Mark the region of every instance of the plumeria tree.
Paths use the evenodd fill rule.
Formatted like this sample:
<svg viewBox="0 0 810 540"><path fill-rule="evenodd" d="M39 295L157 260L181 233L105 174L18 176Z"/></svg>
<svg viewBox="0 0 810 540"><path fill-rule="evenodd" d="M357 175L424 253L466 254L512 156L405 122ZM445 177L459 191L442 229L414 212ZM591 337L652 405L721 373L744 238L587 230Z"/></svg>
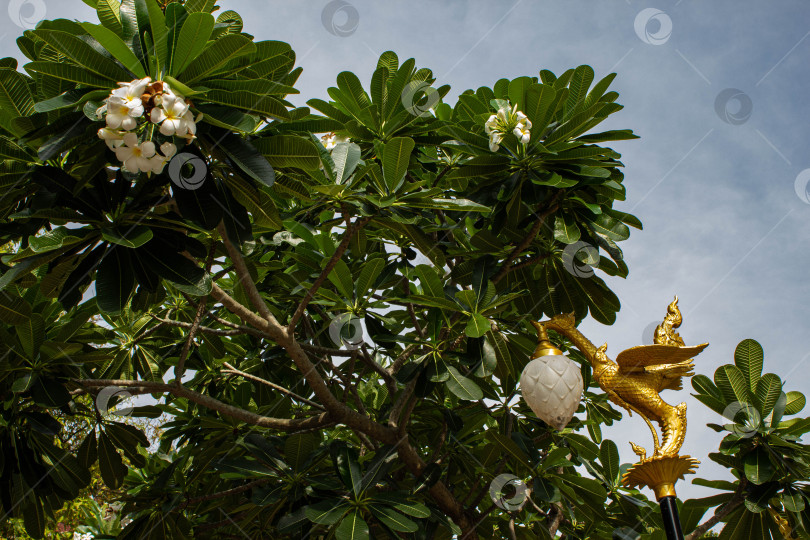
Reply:
<svg viewBox="0 0 810 540"><path fill-rule="evenodd" d="M431 71L386 51L367 84L343 71L325 99L310 99L304 108L289 103L301 70L286 42L254 40L235 11L219 11L213 0L84 0L98 12L99 23L45 20L16 41L29 63L0 59L0 262L0 499L5 519L21 519L30 536L41 539L61 508L81 494L95 469L121 509L110 523L96 507L78 533L134 538L551 538L664 538L657 507L643 493L622 487L618 449L600 430L622 417L592 381L589 365L574 349L567 354L582 365L585 393L576 417L561 430L545 424L520 399L519 377L536 343L531 321L564 312L612 325L621 304L601 276L626 277L628 269L618 245L640 221L617 208L626 195L619 153L602 143L636 138L630 130L595 131L604 119L621 109L609 75L599 80L588 66L495 82L449 99L450 86L438 84ZM717 496L681 503L685 529L696 539L722 523L725 538L807 537L808 449L798 438L810 428L810 420L786 417L801 412L805 397L784 390L777 375L762 375L762 351L746 341L730 366L694 381L699 400L730 419L714 428L729 432L713 460L729 469L732 480L699 481L721 491ZM126 417L160 419L161 427L151 438ZM74 419L89 427L69 445L61 435Z"/></svg>

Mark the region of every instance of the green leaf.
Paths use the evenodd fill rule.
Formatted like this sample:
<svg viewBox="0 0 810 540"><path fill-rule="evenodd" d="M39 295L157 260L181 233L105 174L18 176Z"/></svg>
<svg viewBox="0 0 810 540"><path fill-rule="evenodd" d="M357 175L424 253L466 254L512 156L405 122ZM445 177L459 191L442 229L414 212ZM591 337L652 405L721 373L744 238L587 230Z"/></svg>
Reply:
<svg viewBox="0 0 810 540"><path fill-rule="evenodd" d="M430 516L430 509L423 504L409 500L406 497L393 492L387 493L379 493L374 495L374 502L382 502L404 514L418 518L426 518Z"/></svg>
<svg viewBox="0 0 810 540"><path fill-rule="evenodd" d="M16 326L16 333L26 355L30 359L35 359L44 340L45 328L45 323L43 317L38 313L34 313L27 320Z"/></svg>
<svg viewBox="0 0 810 540"><path fill-rule="evenodd" d="M361 149L356 143L339 143L332 149L331 157L334 164L334 179L336 184L343 184L352 174L361 160Z"/></svg>
<svg viewBox="0 0 810 540"><path fill-rule="evenodd" d="M366 540L370 538L368 525L362 518L360 510L356 510L347 516L340 524L335 531L335 540Z"/></svg>
<svg viewBox="0 0 810 540"><path fill-rule="evenodd" d="M211 13L214 9L217 0L186 0L184 7L191 13L196 12L200 12Z"/></svg>
<svg viewBox="0 0 810 540"><path fill-rule="evenodd" d="M111 489L116 489L122 485L123 478L126 473L127 469L124 465L121 457L108 437L102 432L99 437L98 446L98 457L99 469L102 479L107 487Z"/></svg>
<svg viewBox="0 0 810 540"><path fill-rule="evenodd" d="M220 70L230 61L244 55L256 53L256 46L251 39L239 34L228 34L206 46L206 48L181 71L178 78L186 84L191 85ZM183 28L188 24L188 19Z"/></svg>
<svg viewBox="0 0 810 540"><path fill-rule="evenodd" d="M385 260L380 257L374 257L365 262L358 278L355 283L355 297L359 299L364 298L382 271L385 266Z"/></svg>
<svg viewBox="0 0 810 540"><path fill-rule="evenodd" d="M67 32L54 30L40 29L33 31L36 36L80 66L100 77L115 81L128 81L132 75L122 69L111 59L100 53L90 45Z"/></svg>
<svg viewBox="0 0 810 540"><path fill-rule="evenodd" d="M11 386L11 393L22 393L27 391L37 382L38 378L36 374L29 372L15 379Z"/></svg>
<svg viewBox="0 0 810 540"><path fill-rule="evenodd" d="M138 256L154 273L170 282L178 289L191 295L198 296L209 294L212 288L212 281L210 275L191 261L178 253L154 244L153 241L138 249Z"/></svg>
<svg viewBox="0 0 810 540"><path fill-rule="evenodd" d="M135 285L135 276L128 249L118 246L114 246L106 252L99 265L96 280L96 299L99 309L104 312L112 314L120 313L126 306Z"/></svg>
<svg viewBox="0 0 810 540"><path fill-rule="evenodd" d="M133 227L121 227L114 229L102 229L102 238L108 242L128 248L136 248L143 245L153 238L153 233L151 229L145 226L135 226Z"/></svg>
<svg viewBox="0 0 810 540"><path fill-rule="evenodd" d="M412 533L418 531L418 526L415 522L389 507L375 504L370 505L372 513L377 519L392 530L399 532L407 532Z"/></svg>
<svg viewBox="0 0 810 540"><path fill-rule="evenodd" d="M118 36L123 34L123 29L120 14L120 2L117 0L97 0L96 7L98 19L104 27Z"/></svg>
<svg viewBox="0 0 810 540"><path fill-rule="evenodd" d="M39 539L44 537L46 522L43 508L38 496L33 493L27 496L22 507L23 522L26 532L34 538Z"/></svg>
<svg viewBox="0 0 810 540"><path fill-rule="evenodd" d="M600 449L600 461L605 471L606 476L614 483L618 478L620 467L620 459L618 449L616 445L613 441L607 439L602 442Z"/></svg>
<svg viewBox="0 0 810 540"><path fill-rule="evenodd" d="M740 403L750 403L752 400L752 394L741 370L736 366L727 364L722 366L715 371L714 378L715 383L722 393L727 403L739 402Z"/></svg>
<svg viewBox="0 0 810 540"><path fill-rule="evenodd" d="M477 338L484 336L491 328L491 323L487 318L479 313L473 313L470 318L465 328L465 334L470 337Z"/></svg>
<svg viewBox="0 0 810 540"><path fill-rule="evenodd" d="M790 512L802 512L805 507L805 502L803 494L798 490L792 487L786 487L783 491L780 498L786 510Z"/></svg>
<svg viewBox="0 0 810 540"><path fill-rule="evenodd" d="M797 414L805 407L806 403L806 399L804 395L800 392L796 391L791 391L786 393L787 399L785 410L785 414L790 415Z"/></svg>
<svg viewBox="0 0 810 540"><path fill-rule="evenodd" d="M24 299L18 296L0 292L0 322L11 325L21 324L29 320L31 313L31 305Z"/></svg>
<svg viewBox="0 0 810 540"><path fill-rule="evenodd" d="M763 484L771 479L775 473L775 469L769 458L767 450L758 447L746 455L744 459L744 472L749 481L757 485Z"/></svg>
<svg viewBox="0 0 810 540"><path fill-rule="evenodd" d="M182 72L204 49L210 37L215 25L215 18L209 13L195 12L188 15L183 22L173 52L169 72L174 75Z"/></svg>
<svg viewBox="0 0 810 540"><path fill-rule="evenodd" d="M284 453L287 460L295 471L301 471L309 456L314 452L318 445L318 440L316 436L310 433L298 433L289 436L285 442L284 449Z"/></svg>
<svg viewBox="0 0 810 540"><path fill-rule="evenodd" d="M309 140L301 137L289 135L276 135L272 137L261 138L253 140L252 144L265 156L273 167L290 167L305 170L317 170L321 163L318 151L314 144Z"/></svg>
<svg viewBox="0 0 810 540"><path fill-rule="evenodd" d="M446 383L448 389L462 400L475 401L479 400L483 398L483 393L480 387L470 379L461 375L455 367L447 365L447 370L450 376Z"/></svg>
<svg viewBox="0 0 810 540"><path fill-rule="evenodd" d="M166 20L163 12L156 0L144 0L148 12L152 38L154 46L153 54L156 58L158 62L159 71L163 72L168 66L169 61L168 56L168 46L167 42L168 36L168 30L166 26Z"/></svg>
<svg viewBox="0 0 810 540"><path fill-rule="evenodd" d="M578 241L581 237L581 233L576 223L575 217L569 214L565 214L563 215L558 215L555 219L554 238L559 241L565 244L572 244Z"/></svg>
<svg viewBox="0 0 810 540"><path fill-rule="evenodd" d="M11 120L17 117L28 116L34 112L34 99L26 77L14 69L2 68L0 72L0 125L9 132L21 135L11 124ZM42 63L50 65L51 61ZM27 69L31 64L26 64Z"/></svg>
<svg viewBox="0 0 810 540"><path fill-rule="evenodd" d="M142 78L146 77L145 69L131 49L127 46L117 33L104 26L96 25L88 22L80 23L84 29L120 62L138 78Z"/></svg>
<svg viewBox="0 0 810 540"><path fill-rule="evenodd" d="M49 75L55 78L98 88L111 89L116 85L112 80L100 77L83 69L80 67L65 63L56 63L48 61L37 61L29 63L24 66L27 71ZM2 79L0 76L0 106L4 106L2 96Z"/></svg>
<svg viewBox="0 0 810 540"><path fill-rule="evenodd" d="M392 192L396 191L403 181L407 172L411 154L415 145L413 139L405 137L395 137L384 145L382 159L382 164L384 180L389 191Z"/></svg>
<svg viewBox="0 0 810 540"><path fill-rule="evenodd" d="M336 471L346 487L352 490L355 496L359 496L362 485L362 477L355 450L344 443L336 443L330 449L330 451Z"/></svg>
<svg viewBox="0 0 810 540"><path fill-rule="evenodd" d="M258 149L245 139L235 134L230 133L219 139L219 146L235 164L241 171L254 180L270 188L275 181L275 173L271 165Z"/></svg>
<svg viewBox="0 0 810 540"><path fill-rule="evenodd" d="M345 500L338 499L336 500L323 500L305 507L305 514L307 518L314 523L325 525L332 525L338 522L345 513L348 505Z"/></svg>
<svg viewBox="0 0 810 540"><path fill-rule="evenodd" d="M52 379L46 379L40 378L32 388L31 393L34 402L46 408L53 408L62 407L66 405L71 401L71 397L69 393L61 383Z"/></svg>
<svg viewBox="0 0 810 540"><path fill-rule="evenodd" d="M770 414L774 407L782 392L782 381L776 374L768 373L763 376L758 382L756 386L756 399L759 407L759 411L763 418Z"/></svg>
<svg viewBox="0 0 810 540"><path fill-rule="evenodd" d="M756 341L752 339L745 339L738 344L735 350L734 357L735 364L741 371L752 392L755 392L757 385L762 373L764 353L760 344Z"/></svg>
<svg viewBox="0 0 810 540"><path fill-rule="evenodd" d="M214 89L208 91L203 95L199 96L199 100L204 101L227 105L247 111L249 113L282 120L287 120L291 119L289 112L283 103L278 99L274 97L265 95L258 95L252 92L246 91L230 91Z"/></svg>

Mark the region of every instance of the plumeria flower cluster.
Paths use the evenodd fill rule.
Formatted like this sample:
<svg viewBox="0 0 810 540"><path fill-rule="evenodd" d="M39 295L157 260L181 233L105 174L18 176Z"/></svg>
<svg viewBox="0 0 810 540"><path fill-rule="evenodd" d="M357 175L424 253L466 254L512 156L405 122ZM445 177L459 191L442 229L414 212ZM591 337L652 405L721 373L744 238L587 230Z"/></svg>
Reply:
<svg viewBox="0 0 810 540"><path fill-rule="evenodd" d="M321 137L321 142L326 150L332 151L338 143L347 142L350 140L348 138L339 136L333 132L329 132Z"/></svg>
<svg viewBox="0 0 810 540"><path fill-rule="evenodd" d="M132 173L143 172L159 174L178 149L170 139L157 147L155 142L148 140L140 141L137 129L149 122L159 126L159 133L166 137L180 137L189 142L196 137L196 122L200 122L201 116L195 119L188 102L181 96L174 93L166 82L160 81L152 82L150 77L119 84L119 88L115 89L96 112L97 116L105 118L106 126L98 131L98 135L116 155L117 159L122 162L124 168ZM143 118L147 121L139 123Z"/></svg>
<svg viewBox="0 0 810 540"><path fill-rule="evenodd" d="M532 126L531 122L523 112L517 110L517 104L511 108L507 105L500 108L497 113L490 116L485 124L485 130L489 138L489 144L490 150L494 152L498 150L503 139L507 133L512 132L521 144L527 144L530 140L530 130Z"/></svg>
<svg viewBox="0 0 810 540"><path fill-rule="evenodd" d="M83 533L74 532L73 535L73 539L71 540L93 540L95 536L91 533Z"/></svg>

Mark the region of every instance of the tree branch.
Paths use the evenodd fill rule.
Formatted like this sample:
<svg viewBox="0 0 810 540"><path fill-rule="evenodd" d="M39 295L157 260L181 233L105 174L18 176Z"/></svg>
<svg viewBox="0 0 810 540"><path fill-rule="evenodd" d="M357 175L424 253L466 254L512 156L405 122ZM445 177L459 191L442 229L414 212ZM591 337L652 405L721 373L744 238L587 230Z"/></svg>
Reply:
<svg viewBox="0 0 810 540"><path fill-rule="evenodd" d="M228 369L221 371L224 373L229 373L238 375L246 379L254 381L268 386L292 398L324 411L323 406L299 395L291 391L276 384L254 375L239 370L228 363L224 361L223 365Z"/></svg>
<svg viewBox="0 0 810 540"><path fill-rule="evenodd" d="M337 264L340 259L346 250L354 234L367 224L372 219L369 217L364 217L357 220L353 226L347 228L343 239L330 259L316 280L310 288L294 313L287 328L287 333L292 334L298 321L303 314L307 306L314 296L317 291Z"/></svg>
<svg viewBox="0 0 810 540"><path fill-rule="evenodd" d="M526 237L522 240L520 244L514 248L504 261L500 270L492 279L493 284L499 282L510 271L509 268L511 264L534 240L544 224L547 217L557 211L559 205L558 203L564 191L559 189L552 198L549 205L545 211L538 215L536 222Z"/></svg>
<svg viewBox="0 0 810 540"><path fill-rule="evenodd" d="M745 498L744 493L747 482L743 481L740 485L732 498L726 503L718 508L715 512L712 518L700 525L692 532L685 537L685 540L697 540L703 536L707 531L720 522L729 514L742 504Z"/></svg>
<svg viewBox="0 0 810 540"><path fill-rule="evenodd" d="M232 261L238 277L255 309L257 309L260 315L267 320L275 319L264 300L261 296L250 274L240 250L231 243L227 236L223 223L220 223L218 230Z"/></svg>
<svg viewBox="0 0 810 540"><path fill-rule="evenodd" d="M328 413L323 413L317 416L301 419L285 419L262 416L222 402L209 396L195 392L185 387L161 382L111 379L74 379L73 382L83 387L101 387L114 386L147 390L151 393L163 392L187 399L197 404L248 424L289 432L316 427L323 427L333 422Z"/></svg>

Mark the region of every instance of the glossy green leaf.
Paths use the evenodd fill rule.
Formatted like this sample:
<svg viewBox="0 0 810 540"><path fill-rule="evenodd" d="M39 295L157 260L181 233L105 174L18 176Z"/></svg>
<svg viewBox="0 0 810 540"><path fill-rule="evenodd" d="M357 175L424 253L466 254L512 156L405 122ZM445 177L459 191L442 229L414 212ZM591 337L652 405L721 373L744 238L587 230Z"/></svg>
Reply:
<svg viewBox="0 0 810 540"><path fill-rule="evenodd" d="M119 34L110 29L103 26L85 22L81 24L85 30L131 72L138 78L143 78L147 76L143 66L134 53L124 42L119 36ZM111 0L101 0L106 3Z"/></svg>
<svg viewBox="0 0 810 540"><path fill-rule="evenodd" d="M367 524L363 519L360 511L356 510L344 518L335 531L335 540L365 540L369 538L369 529Z"/></svg>
<svg viewBox="0 0 810 540"><path fill-rule="evenodd" d="M776 472L774 467L770 460L768 453L764 448L757 448L745 456L744 461L744 470L746 478L753 484L760 485L770 480Z"/></svg>
<svg viewBox="0 0 810 540"><path fill-rule="evenodd" d="M448 389L462 400L473 401L477 401L483 397L483 393L480 387L470 379L461 375L455 367L451 366L447 366L447 370L450 375L446 383Z"/></svg>
<svg viewBox="0 0 810 540"><path fill-rule="evenodd" d="M387 187L390 192L396 191L403 181L408 168L410 157L415 145L414 140L406 137L396 137L387 142L384 147L382 155L382 165L384 180Z"/></svg>
<svg viewBox="0 0 810 540"><path fill-rule="evenodd" d="M252 140L252 144L261 152L274 167L291 167L306 170L317 170L320 166L321 162L318 150L312 142L304 138L290 135L278 135L271 137Z"/></svg>
<svg viewBox="0 0 810 540"><path fill-rule="evenodd" d="M170 71L172 75L182 73L191 61L198 57L206 45L215 25L215 18L209 13L192 12L186 17L179 32L171 60Z"/></svg>

